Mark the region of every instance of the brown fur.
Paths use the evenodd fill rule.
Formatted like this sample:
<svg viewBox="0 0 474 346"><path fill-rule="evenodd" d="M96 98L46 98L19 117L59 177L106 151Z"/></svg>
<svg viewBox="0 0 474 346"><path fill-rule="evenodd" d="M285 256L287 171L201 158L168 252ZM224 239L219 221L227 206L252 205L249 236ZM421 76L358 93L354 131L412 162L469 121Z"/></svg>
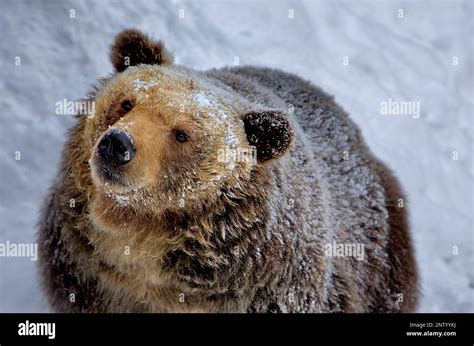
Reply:
<svg viewBox="0 0 474 346"><path fill-rule="evenodd" d="M171 64L173 61L173 57L164 47L163 43L159 41L157 42L150 39L149 37L138 31L133 29L128 29L117 35L111 49L110 59L116 71L117 72L121 72L130 66L135 66L139 64L158 64Z"/></svg>
<svg viewBox="0 0 474 346"><path fill-rule="evenodd" d="M411 311L416 308L417 292L416 268L404 209L396 207L401 194L398 183L389 170L372 156L362 140L358 129L332 99L318 89L294 76L267 69L241 68L200 73L174 65L162 45L135 31L126 31L118 36L112 48L111 59L118 73L102 82L90 97L97 103L94 118L80 117L65 146L60 171L42 215L39 236L43 285L54 310L68 312L326 312ZM117 173L122 183L106 182L97 171L101 163L96 147L110 127L129 132L137 149L137 156ZM368 257L362 261L351 258L331 258L324 254L323 245L334 241L365 244ZM256 146L258 163L220 161L216 154L230 148L248 151ZM179 143L173 139L176 129L189 133L189 142ZM122 65L123 56L134 56L130 69ZM125 114L120 106L125 99L134 107ZM350 160L341 160L338 155L346 149L352 153ZM288 116L286 109L288 102L295 106L295 114ZM357 184L365 186L362 193Z"/></svg>

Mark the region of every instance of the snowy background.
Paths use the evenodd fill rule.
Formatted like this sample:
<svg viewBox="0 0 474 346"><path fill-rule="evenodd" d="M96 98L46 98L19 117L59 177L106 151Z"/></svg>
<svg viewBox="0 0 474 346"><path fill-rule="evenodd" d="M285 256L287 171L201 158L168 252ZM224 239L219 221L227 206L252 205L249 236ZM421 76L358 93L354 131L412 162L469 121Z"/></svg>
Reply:
<svg viewBox="0 0 474 346"><path fill-rule="evenodd" d="M115 34L125 27L136 27L164 41L174 53L177 63L200 69L232 65L236 56L242 64L262 65L280 68L303 76L332 94L360 126L372 151L394 169L408 194L412 229L422 280L421 312L474 312L473 166L474 8L472 1L292 1L192 1L55 1L3 0L0 4L1 113L0 142L0 242L34 242L38 212L55 174L66 131L74 122L70 116L55 115L55 103L64 99L76 100L84 96L94 81L112 71L108 58L108 48ZM48 311L39 287L35 262L25 258L0 257L0 312L35 312ZM420 101L421 117L380 115L380 102L389 100ZM21 57L21 66L14 65L17 56ZM16 151L21 151L21 160L15 160ZM458 152L459 160L453 160L453 151ZM70 18L70 9L75 9L75 18ZM453 246L458 246L458 255L453 254ZM184 18L179 18L180 10L184 10ZM288 18L291 8L295 18Z"/></svg>

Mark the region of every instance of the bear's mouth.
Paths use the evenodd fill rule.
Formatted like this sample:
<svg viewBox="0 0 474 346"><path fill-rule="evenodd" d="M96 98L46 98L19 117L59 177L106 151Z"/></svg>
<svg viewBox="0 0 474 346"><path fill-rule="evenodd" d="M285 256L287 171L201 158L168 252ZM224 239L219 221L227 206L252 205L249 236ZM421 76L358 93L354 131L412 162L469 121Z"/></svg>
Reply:
<svg viewBox="0 0 474 346"><path fill-rule="evenodd" d="M127 191L133 188L129 178L127 176L120 168L116 167L112 167L106 162L99 157L94 155L91 161L90 171L94 185L99 188L106 188L110 189L117 190L117 192L122 192Z"/></svg>
<svg viewBox="0 0 474 346"><path fill-rule="evenodd" d="M115 188L119 190L128 190L132 188L132 186L126 176L126 175L121 172L113 167L110 167L107 163L99 162L95 165L94 170L96 174L94 174L95 178L95 182L99 185L106 185L110 188Z"/></svg>
<svg viewBox="0 0 474 346"><path fill-rule="evenodd" d="M99 166L98 169L100 177L105 181L110 182L116 183L117 184L122 185L122 179L119 173L114 172L109 168L106 166Z"/></svg>

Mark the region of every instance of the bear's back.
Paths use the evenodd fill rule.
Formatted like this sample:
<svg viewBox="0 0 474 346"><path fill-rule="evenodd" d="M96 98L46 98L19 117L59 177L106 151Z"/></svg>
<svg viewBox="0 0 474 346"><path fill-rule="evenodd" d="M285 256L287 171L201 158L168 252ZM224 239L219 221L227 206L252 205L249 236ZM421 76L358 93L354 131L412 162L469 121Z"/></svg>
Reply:
<svg viewBox="0 0 474 346"><path fill-rule="evenodd" d="M326 262L320 263L326 273L326 284L336 289L325 293L329 311L367 311L368 307L374 311L409 310L416 305L416 269L405 212L397 207L398 202L405 199L396 179L385 165L373 156L362 137L360 130L343 109L334 102L333 97L299 77L276 69L252 67L236 67L209 72L253 102L259 103L263 106L284 108L289 114L296 131L295 142L287 158L276 164L274 169L277 180L283 174L284 185L292 180L301 190L291 198L298 198L302 193L309 198L307 212L294 215L305 218L303 222L309 225L303 233L309 233L309 241L316 239L314 254L321 255L321 250L326 244L363 246L364 260L357 256L326 258ZM397 304L399 294L406 294L405 301ZM352 301L346 300L346 296L353 296ZM244 86L246 79L252 87ZM321 209L325 215L321 216Z"/></svg>
<svg viewBox="0 0 474 346"><path fill-rule="evenodd" d="M306 156L303 160L310 161L312 168L316 170L318 183L326 185L330 192L328 203L334 203L331 207L331 216L336 216L340 223L338 227L354 234L360 228L366 229L371 221L375 223L374 227L384 226L379 224L386 216L383 182L376 167L379 162L375 159L366 145L357 126L334 100L331 96L297 76L276 69L249 67L241 67L221 70L221 73L234 75L245 78L255 85L253 91L241 87L242 83L232 85L234 89L252 101L259 103L266 107L277 107L282 108L289 113L296 131L300 133L295 136L294 144L289 154L290 160L282 161L281 165L292 165L287 169L293 174L302 166L300 162L292 163L287 161L298 161L300 156ZM230 77L222 78L227 82ZM378 206L379 211L373 211Z"/></svg>

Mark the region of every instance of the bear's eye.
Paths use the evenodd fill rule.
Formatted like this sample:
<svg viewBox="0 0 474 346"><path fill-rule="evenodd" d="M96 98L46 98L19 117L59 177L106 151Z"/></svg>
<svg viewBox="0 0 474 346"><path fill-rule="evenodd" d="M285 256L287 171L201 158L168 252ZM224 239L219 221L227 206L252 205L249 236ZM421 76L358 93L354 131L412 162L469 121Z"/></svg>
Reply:
<svg viewBox="0 0 474 346"><path fill-rule="evenodd" d="M125 100L121 102L121 107L122 111L124 111L126 113L130 111L133 107L133 105L131 101L129 100Z"/></svg>
<svg viewBox="0 0 474 346"><path fill-rule="evenodd" d="M181 143L187 142L188 141L188 137L186 133L182 131L178 130L176 131L175 132L175 136L176 140L180 142Z"/></svg>

